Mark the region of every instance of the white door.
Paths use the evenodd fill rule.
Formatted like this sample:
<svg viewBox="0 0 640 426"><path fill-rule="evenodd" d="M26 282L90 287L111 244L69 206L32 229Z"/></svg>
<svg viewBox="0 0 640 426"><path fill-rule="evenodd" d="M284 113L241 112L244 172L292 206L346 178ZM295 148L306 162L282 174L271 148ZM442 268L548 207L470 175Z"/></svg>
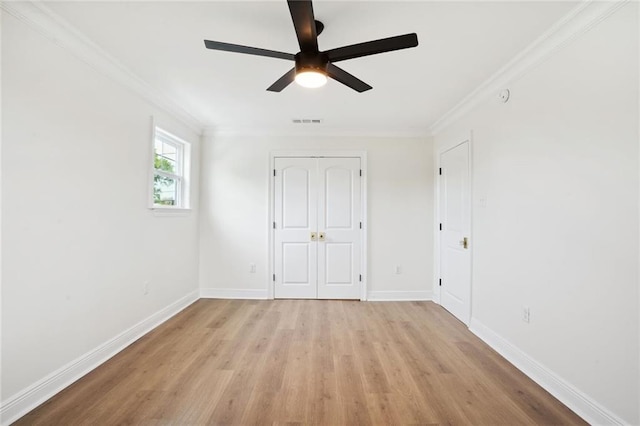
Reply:
<svg viewBox="0 0 640 426"><path fill-rule="evenodd" d="M274 194L275 260L275 298L317 298L317 160L312 158L276 158L275 163L275 190Z"/></svg>
<svg viewBox="0 0 640 426"><path fill-rule="evenodd" d="M361 217L360 158L321 158L318 163L319 180L318 203L318 228L320 237L318 243L318 299L360 299L360 252L361 230L360 225Z"/></svg>
<svg viewBox="0 0 640 426"><path fill-rule="evenodd" d="M360 158L275 158L274 209L274 263L275 298L360 299L361 202Z"/></svg>
<svg viewBox="0 0 640 426"><path fill-rule="evenodd" d="M441 305L466 324L469 325L471 308L471 288L470 223L470 186L469 163L469 145L468 141L440 154L440 198L439 202L441 226L440 239L440 297Z"/></svg>

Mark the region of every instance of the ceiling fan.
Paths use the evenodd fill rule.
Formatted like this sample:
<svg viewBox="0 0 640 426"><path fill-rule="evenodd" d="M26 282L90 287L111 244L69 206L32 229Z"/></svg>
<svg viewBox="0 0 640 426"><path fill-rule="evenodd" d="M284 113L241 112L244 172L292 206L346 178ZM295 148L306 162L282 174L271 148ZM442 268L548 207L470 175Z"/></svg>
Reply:
<svg viewBox="0 0 640 426"><path fill-rule="evenodd" d="M311 0L287 0L288 5L301 51L294 54L228 43L205 40L205 46L209 49L256 55L295 61L295 67L285 74L266 90L274 92L280 92L294 80L299 84L305 87L319 87L325 84L328 76L359 92L370 90L371 86L333 64L340 61L418 46L417 34L413 33L350 45L325 51L319 51L317 37L324 29L324 25L315 19Z"/></svg>

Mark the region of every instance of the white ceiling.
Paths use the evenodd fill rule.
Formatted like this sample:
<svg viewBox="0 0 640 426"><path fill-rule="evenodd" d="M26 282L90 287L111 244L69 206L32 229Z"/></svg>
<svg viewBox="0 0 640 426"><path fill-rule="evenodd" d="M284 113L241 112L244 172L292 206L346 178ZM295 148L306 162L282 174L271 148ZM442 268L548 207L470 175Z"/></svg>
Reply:
<svg viewBox="0 0 640 426"><path fill-rule="evenodd" d="M318 43L321 50L412 32L418 33L419 47L341 62L339 66L373 86L373 90L360 94L332 80L321 89L305 89L293 84L280 93L266 92L266 88L293 66L290 61L204 49L203 39L208 39L294 53L299 50L285 0L254 2L243 1L225 2L48 2L47 6L156 89L179 105L206 126L260 130L293 128L292 118L321 118L325 129L366 133L427 132L429 126L575 6L576 2L445 2L315 1L315 16L326 25Z"/></svg>

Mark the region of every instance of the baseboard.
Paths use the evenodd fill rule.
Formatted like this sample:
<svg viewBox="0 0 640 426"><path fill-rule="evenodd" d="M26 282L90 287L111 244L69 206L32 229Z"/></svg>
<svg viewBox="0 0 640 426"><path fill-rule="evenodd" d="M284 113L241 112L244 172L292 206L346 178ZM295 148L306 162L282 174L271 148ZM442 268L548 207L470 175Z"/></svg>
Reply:
<svg viewBox="0 0 640 426"><path fill-rule="evenodd" d="M525 374L590 424L597 425L623 425L627 423L606 409L553 372L535 360L488 327L472 317L470 329L473 333Z"/></svg>
<svg viewBox="0 0 640 426"><path fill-rule="evenodd" d="M242 289L220 288L200 288L200 298L227 299L268 299L268 293L266 289Z"/></svg>
<svg viewBox="0 0 640 426"><path fill-rule="evenodd" d="M134 342L199 299L198 291L194 291L152 315L115 337L71 362L3 402L0 406L0 424L7 425L15 421L108 360Z"/></svg>
<svg viewBox="0 0 640 426"><path fill-rule="evenodd" d="M433 298L433 291L369 291L367 297L367 301L431 301Z"/></svg>

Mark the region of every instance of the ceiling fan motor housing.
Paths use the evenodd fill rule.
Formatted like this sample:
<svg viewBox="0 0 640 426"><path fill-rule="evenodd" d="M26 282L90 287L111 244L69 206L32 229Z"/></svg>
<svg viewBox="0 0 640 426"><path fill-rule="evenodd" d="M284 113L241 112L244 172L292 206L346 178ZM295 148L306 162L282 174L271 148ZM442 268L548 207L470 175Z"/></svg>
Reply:
<svg viewBox="0 0 640 426"><path fill-rule="evenodd" d="M295 55L295 64L296 74L305 71L316 71L326 75L327 73L327 67L329 60L328 55L321 53L310 53L300 52Z"/></svg>

